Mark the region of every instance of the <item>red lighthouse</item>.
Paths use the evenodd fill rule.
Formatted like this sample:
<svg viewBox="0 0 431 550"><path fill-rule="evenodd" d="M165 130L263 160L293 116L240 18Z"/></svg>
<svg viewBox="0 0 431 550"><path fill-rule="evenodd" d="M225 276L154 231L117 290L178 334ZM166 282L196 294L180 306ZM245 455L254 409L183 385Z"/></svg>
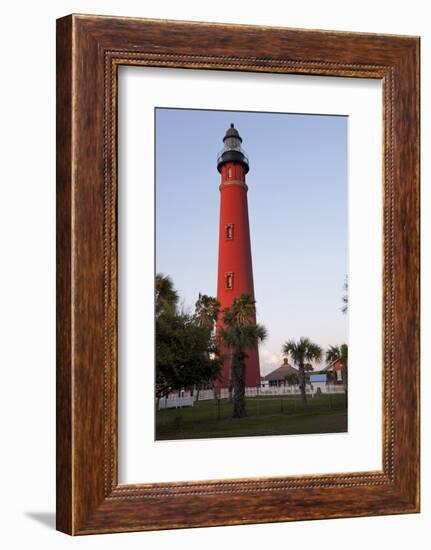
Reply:
<svg viewBox="0 0 431 550"><path fill-rule="evenodd" d="M217 168L221 175L220 194L220 216L218 274L217 297L222 309L231 306L233 299L243 293L250 293L254 299L254 291L250 235L248 209L246 175L249 170L249 163L245 152L242 148L242 139L232 123L223 138L224 146L217 159ZM247 350L246 369L246 387L252 387L260 386L260 372L258 351L256 347ZM221 387L229 387L230 375L230 359L226 356L219 381Z"/></svg>

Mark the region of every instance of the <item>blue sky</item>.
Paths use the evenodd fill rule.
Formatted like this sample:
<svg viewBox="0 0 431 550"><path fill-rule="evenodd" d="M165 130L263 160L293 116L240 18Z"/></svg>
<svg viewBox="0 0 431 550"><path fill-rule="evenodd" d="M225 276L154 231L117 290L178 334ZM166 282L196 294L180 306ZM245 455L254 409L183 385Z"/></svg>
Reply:
<svg viewBox="0 0 431 550"><path fill-rule="evenodd" d="M247 178L254 279L258 319L268 330L268 339L260 348L261 370L264 375L278 366L281 360L281 346L287 339L307 336L324 348L346 342L348 334L348 317L341 312L343 285L347 271L347 117L338 116L169 109L156 109L156 271L171 275L186 310L193 309L198 293L216 295L218 249L219 189L220 177L216 167L216 155L223 145L222 138L231 121L239 131L250 160L250 169Z"/></svg>

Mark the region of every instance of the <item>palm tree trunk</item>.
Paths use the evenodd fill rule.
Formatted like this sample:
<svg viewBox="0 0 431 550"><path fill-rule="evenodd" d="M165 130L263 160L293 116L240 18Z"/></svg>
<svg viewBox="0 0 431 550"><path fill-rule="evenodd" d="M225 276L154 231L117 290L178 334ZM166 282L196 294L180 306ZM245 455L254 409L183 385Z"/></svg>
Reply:
<svg viewBox="0 0 431 550"><path fill-rule="evenodd" d="M216 407L217 415L217 420L220 420L220 397L217 391L214 381L212 381L212 385L213 395Z"/></svg>
<svg viewBox="0 0 431 550"><path fill-rule="evenodd" d="M348 384L347 375L348 377L347 365L344 363L343 362L342 369L342 380L344 385L345 401L346 409L348 405Z"/></svg>
<svg viewBox="0 0 431 550"><path fill-rule="evenodd" d="M233 376L232 371L233 357L233 353L231 350L229 353L229 371L228 392L228 399L230 403L233 401Z"/></svg>
<svg viewBox="0 0 431 550"><path fill-rule="evenodd" d="M299 365L299 373L298 371L299 377L299 385L301 393L303 404L306 405L307 403L306 391L306 387L305 370L304 365Z"/></svg>
<svg viewBox="0 0 431 550"><path fill-rule="evenodd" d="M342 374L342 381L346 391L347 391L347 365L343 363L342 366L341 372Z"/></svg>
<svg viewBox="0 0 431 550"><path fill-rule="evenodd" d="M241 350L233 353L232 370L232 379L234 394L233 399L234 403L233 418L241 418L246 416L245 389L245 366L244 362L245 354Z"/></svg>

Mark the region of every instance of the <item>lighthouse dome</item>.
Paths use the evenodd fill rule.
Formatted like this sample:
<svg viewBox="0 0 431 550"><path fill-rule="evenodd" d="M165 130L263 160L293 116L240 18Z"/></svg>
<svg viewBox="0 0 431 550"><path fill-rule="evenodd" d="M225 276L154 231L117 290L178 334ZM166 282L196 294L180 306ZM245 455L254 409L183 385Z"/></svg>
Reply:
<svg viewBox="0 0 431 550"><path fill-rule="evenodd" d="M242 147L242 139L237 129L235 128L233 123L231 123L223 138L224 148L219 153L217 159L217 168L220 173L223 165L228 162L236 162L242 164L246 174L249 170L249 162L246 153Z"/></svg>
<svg viewBox="0 0 431 550"><path fill-rule="evenodd" d="M230 126L226 132L224 137L223 139L224 143L228 138L235 138L239 140L242 144L242 139L237 129L235 128L233 123L231 123Z"/></svg>

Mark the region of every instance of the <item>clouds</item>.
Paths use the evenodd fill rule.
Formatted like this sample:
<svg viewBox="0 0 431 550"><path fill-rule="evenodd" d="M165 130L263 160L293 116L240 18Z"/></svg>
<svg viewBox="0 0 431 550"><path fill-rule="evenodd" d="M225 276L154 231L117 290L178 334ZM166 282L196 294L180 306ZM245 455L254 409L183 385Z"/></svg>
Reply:
<svg viewBox="0 0 431 550"><path fill-rule="evenodd" d="M260 346L259 350L260 368L262 377L266 375L280 366L283 362L283 356L270 350Z"/></svg>

